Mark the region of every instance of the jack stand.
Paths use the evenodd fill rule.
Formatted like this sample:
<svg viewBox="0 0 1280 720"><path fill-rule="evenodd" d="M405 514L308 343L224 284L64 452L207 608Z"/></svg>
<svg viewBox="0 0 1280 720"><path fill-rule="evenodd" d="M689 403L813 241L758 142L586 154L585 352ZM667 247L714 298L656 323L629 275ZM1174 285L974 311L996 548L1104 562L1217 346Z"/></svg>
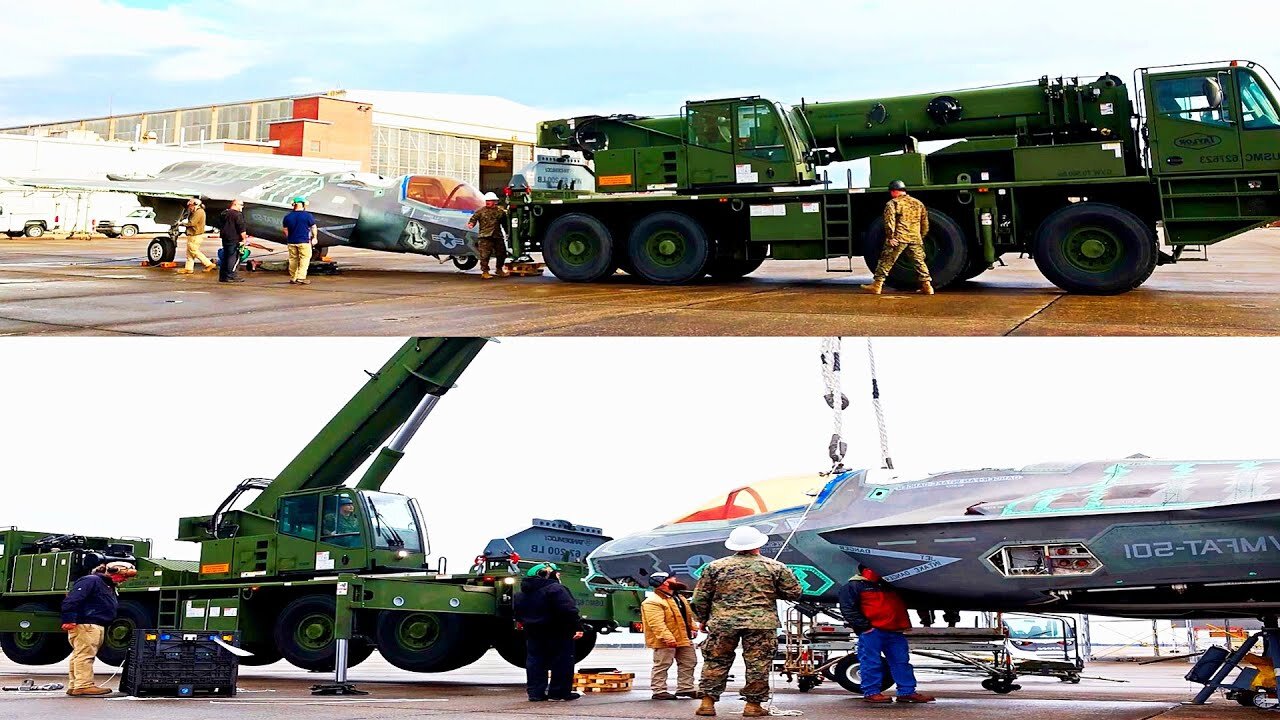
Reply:
<svg viewBox="0 0 1280 720"><path fill-rule="evenodd" d="M1276 687L1254 689L1254 682L1260 673L1256 667L1244 668L1234 682L1228 684L1225 679L1234 671L1238 669L1255 646L1261 640L1263 644L1263 658L1274 666L1280 665L1280 627L1275 616L1263 617L1263 629L1251 636L1228 655L1224 649L1215 647L1204 653L1185 679L1204 684L1204 688L1187 705L1204 705L1218 689L1227 689L1227 697L1241 703L1262 707L1254 698L1265 698L1269 690L1269 696L1274 702ZM1242 702L1247 698L1249 702Z"/></svg>
<svg viewBox="0 0 1280 720"><path fill-rule="evenodd" d="M353 683L348 682L347 676L348 666L348 650L349 640L340 638L335 640L335 679L333 683L312 686L310 694L318 696L329 696L368 695L368 692L357 689Z"/></svg>

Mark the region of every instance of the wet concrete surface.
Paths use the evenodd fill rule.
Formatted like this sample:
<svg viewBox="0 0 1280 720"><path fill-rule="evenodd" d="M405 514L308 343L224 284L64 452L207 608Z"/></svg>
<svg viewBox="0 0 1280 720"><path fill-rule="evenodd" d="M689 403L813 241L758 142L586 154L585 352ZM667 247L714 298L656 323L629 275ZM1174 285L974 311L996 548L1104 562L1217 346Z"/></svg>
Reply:
<svg viewBox="0 0 1280 720"><path fill-rule="evenodd" d="M676 288L642 285L622 274L591 286L564 283L551 276L486 281L429 258L337 248L330 253L343 269L338 276L314 277L310 287L291 286L282 272L245 273L246 284L219 285L214 274L179 275L172 271L139 267L146 239L0 239L0 334L401 336L409 334L544 335L731 335L735 336L908 335L1067 335L1280 335L1280 230L1259 230L1210 249L1210 262L1191 262L1159 268L1144 288L1115 298L1066 295L1043 279L1031 260L1017 259L951 291L930 298L906 293L871 298L856 291L870 276L860 265L853 274L828 274L822 262L769 262L753 276L737 283L706 283Z"/></svg>
<svg viewBox="0 0 1280 720"><path fill-rule="evenodd" d="M241 670L240 693L234 698L196 699L70 698L60 692L29 694L0 692L0 718L50 720L76 716L106 719L175 720L233 717L254 720L261 718L341 719L348 720L421 716L531 718L693 718L693 701L651 701L648 686L648 652L642 649L598 649L587 662L594 667L608 667L636 673L635 690L629 693L590 695L572 703L528 703L523 690L523 674L492 653L467 669L436 675L420 675L397 670L375 656L351 671L351 679L370 695L351 698L316 697L309 694L309 687L328 678L283 664ZM1143 666L1132 663L1094 663L1080 684L1068 685L1051 678L1023 678L1023 690L1002 697L981 689L976 678L921 672L921 688L940 697L937 705L868 707L836 685L828 684L803 694L777 677L774 706L817 719L867 715L973 720L1015 716L1040 720L1147 720L1199 720L1259 717L1263 713L1219 698L1203 708L1180 705L1198 689L1181 678L1188 668L1182 661ZM0 658L0 684L13 685L30 676L38 683L65 680L64 667L53 666L26 673ZM743 705L732 691L739 686L733 683L719 706L720 716L739 716ZM103 672L98 682L112 688L118 683ZM733 672L736 679L743 677L740 662Z"/></svg>

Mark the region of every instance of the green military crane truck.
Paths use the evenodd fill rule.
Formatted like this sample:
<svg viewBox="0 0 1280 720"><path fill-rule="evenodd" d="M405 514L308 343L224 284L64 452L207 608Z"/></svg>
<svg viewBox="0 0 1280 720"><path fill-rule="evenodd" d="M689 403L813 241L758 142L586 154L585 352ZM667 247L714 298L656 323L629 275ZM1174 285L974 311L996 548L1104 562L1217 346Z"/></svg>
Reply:
<svg viewBox="0 0 1280 720"><path fill-rule="evenodd" d="M526 531L490 543L467 572L451 576L443 559L432 565L423 515L416 501L381 489L416 431L485 344L484 339L413 338L386 362L275 478L243 480L212 514L180 519L178 539L199 544L199 561L152 558L150 540L0 529L0 650L16 664L41 665L65 660L70 650L56 610L71 583L102 562L122 558L136 563L139 575L121 587L118 618L108 629L99 658L110 665L122 664L135 628L240 633L242 647L254 654L241 662L258 666L283 659L303 669L345 671L378 650L392 665L416 672L443 672L469 665L494 646L513 665L524 666L524 641L510 613L523 571L536 561L558 561L565 583L578 599L587 628L577 647L580 659L593 649L597 634L636 628L643 592L589 590L585 584L585 555L607 539L600 530L560 521L537 521ZM354 486L346 482L386 442Z"/></svg>
<svg viewBox="0 0 1280 720"><path fill-rule="evenodd" d="M884 242L882 214L889 182L902 179L930 207L931 229L925 249L936 286L943 287L979 276L1010 253L1029 253L1047 279L1071 293L1119 294L1142 285L1158 265L1204 256L1208 246L1280 219L1280 94L1267 70L1249 61L1138 69L1135 75L1136 98L1120 77L1108 74L1092 81L1042 78L1038 83L846 102L808 103L789 108L758 96L689 102L677 117L587 116L539 123L539 146L581 153L594 164L595 191L534 193L515 185L512 235L517 255L540 250L549 269L562 280L592 283L620 268L654 284L684 284L703 278L735 279L755 271L766 260L826 260L828 271L853 272L855 257L874 267ZM870 189L835 188L820 169L834 162L870 159ZM894 286L915 286L905 260L889 279ZM953 141L935 152L921 152L920 142Z"/></svg>

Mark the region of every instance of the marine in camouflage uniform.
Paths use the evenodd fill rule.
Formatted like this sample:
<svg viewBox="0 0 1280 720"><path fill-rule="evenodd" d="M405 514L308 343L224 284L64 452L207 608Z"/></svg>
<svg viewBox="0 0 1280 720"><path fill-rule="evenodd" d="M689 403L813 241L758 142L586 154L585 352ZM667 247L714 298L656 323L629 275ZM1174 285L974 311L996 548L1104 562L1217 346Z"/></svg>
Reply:
<svg viewBox="0 0 1280 720"><path fill-rule="evenodd" d="M903 253L907 254L918 276L924 294L933 294L932 282L922 242L930 230L928 211L922 202L906 194L904 184L897 182L892 187L895 195L887 204L884 211L884 244L875 273L873 284L866 287L869 292L879 295L885 281Z"/></svg>
<svg viewBox="0 0 1280 720"><path fill-rule="evenodd" d="M746 682L742 694L746 702L760 704L768 701L770 665L778 649L777 630L780 626L776 601L800 599L803 591L794 573L786 565L755 553L740 553L711 562L703 571L692 600L693 611L709 634L702 646L704 665L701 677L701 690L709 699L718 700L724 691L737 646L741 643L746 669Z"/></svg>
<svg viewBox="0 0 1280 720"><path fill-rule="evenodd" d="M493 201L473 213L468 226L478 226L478 238L476 242L477 255L483 277L489 277L489 258L496 258L496 267L495 272L499 275L505 275L506 246L503 234L503 227L507 218L507 212Z"/></svg>

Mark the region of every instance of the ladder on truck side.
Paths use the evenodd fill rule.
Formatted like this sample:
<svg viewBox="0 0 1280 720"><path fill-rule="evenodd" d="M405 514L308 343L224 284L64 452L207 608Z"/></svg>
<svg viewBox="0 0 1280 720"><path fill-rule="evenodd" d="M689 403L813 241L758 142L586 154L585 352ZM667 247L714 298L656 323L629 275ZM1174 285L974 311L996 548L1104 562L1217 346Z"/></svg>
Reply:
<svg viewBox="0 0 1280 720"><path fill-rule="evenodd" d="M852 170L847 173L847 188L841 192L828 192L824 194L822 204L822 236L827 273L853 273L854 241L852 210ZM829 176L823 179L826 186L830 188Z"/></svg>

